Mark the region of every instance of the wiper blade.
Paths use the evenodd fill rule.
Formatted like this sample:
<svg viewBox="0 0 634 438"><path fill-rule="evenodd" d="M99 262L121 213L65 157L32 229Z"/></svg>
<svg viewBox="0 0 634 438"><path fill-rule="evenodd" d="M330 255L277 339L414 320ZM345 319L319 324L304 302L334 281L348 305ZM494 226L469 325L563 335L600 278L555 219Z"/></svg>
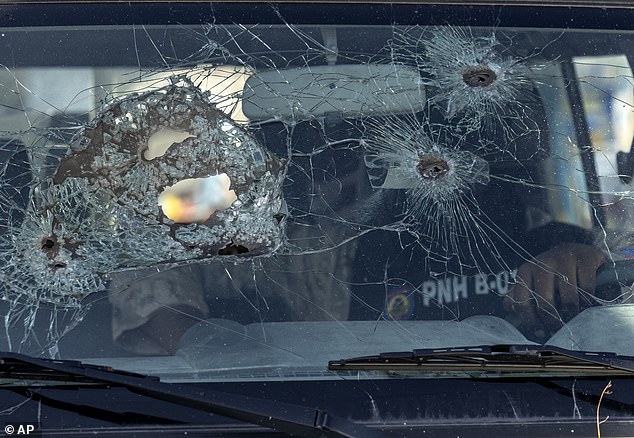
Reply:
<svg viewBox="0 0 634 438"><path fill-rule="evenodd" d="M574 372L603 375L610 374L634 374L634 357L625 356L604 352L597 353L593 352L575 351L548 345L519 345L490 345L436 349L419 349L407 352L388 352L375 355L329 361L328 369L334 371L370 370L391 371L446 372L458 371L471 372L559 372L567 374Z"/></svg>
<svg viewBox="0 0 634 438"><path fill-rule="evenodd" d="M228 393L199 389L195 391L180 385L160 382L159 378L113 369L108 367L85 364L77 361L42 359L16 353L0 352L0 375L4 379L25 379L48 380L55 382L99 383L124 387L133 392L159 400L166 401L258 425L295 435L304 437L380 437L384 436L381 432L347 420L333 416L322 409Z"/></svg>
<svg viewBox="0 0 634 438"><path fill-rule="evenodd" d="M73 360L40 359L16 353L0 352L0 387L7 386L24 386L24 381L30 386L65 384L82 384L103 385L111 383L99 378L89 377L90 370L100 373L107 373L114 375L130 376L135 378L159 381L158 377L144 375L126 371L116 370L110 367L88 364Z"/></svg>

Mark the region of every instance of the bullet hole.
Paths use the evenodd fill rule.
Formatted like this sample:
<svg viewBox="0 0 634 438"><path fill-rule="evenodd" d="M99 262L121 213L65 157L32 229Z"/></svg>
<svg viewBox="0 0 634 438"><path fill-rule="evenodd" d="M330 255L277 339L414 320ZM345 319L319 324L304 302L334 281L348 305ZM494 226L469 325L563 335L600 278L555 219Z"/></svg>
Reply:
<svg viewBox="0 0 634 438"><path fill-rule="evenodd" d="M45 238L42 242L42 249L45 250L50 250L54 249L56 245L56 241L54 238L48 237L49 238Z"/></svg>
<svg viewBox="0 0 634 438"><path fill-rule="evenodd" d="M418 163L416 169L419 175L426 180L436 180L444 177L450 170L449 164L446 160L439 156L421 155Z"/></svg>
<svg viewBox="0 0 634 438"><path fill-rule="evenodd" d="M528 58L514 57L511 42L504 44L498 40L494 32L449 26L441 26L428 29L414 28L396 34L391 48L398 60L404 63L418 66L426 76L425 82L428 93L427 101L440 110L451 123L463 132L473 132L485 139L491 134L503 133L506 140L515 139L530 130L539 129L535 120L530 118L531 108L526 102L533 99L534 94L531 69L526 62Z"/></svg>
<svg viewBox="0 0 634 438"><path fill-rule="evenodd" d="M491 85L497 78L497 74L489 67L485 65L480 65L476 66L470 66L463 69L462 74L463 81L470 87L486 87Z"/></svg>

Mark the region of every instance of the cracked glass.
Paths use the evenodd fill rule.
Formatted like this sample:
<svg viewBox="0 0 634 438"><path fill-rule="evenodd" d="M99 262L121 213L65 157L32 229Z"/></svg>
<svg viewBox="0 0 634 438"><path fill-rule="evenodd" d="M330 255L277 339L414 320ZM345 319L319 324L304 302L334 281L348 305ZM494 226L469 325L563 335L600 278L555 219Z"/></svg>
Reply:
<svg viewBox="0 0 634 438"><path fill-rule="evenodd" d="M634 114L632 31L519 24L505 18L502 7L472 22L448 13L427 19L403 18L398 8L375 19L364 5L357 20L342 24L308 7L260 4L261 18L232 5L202 7L195 20L169 5L164 23L130 4L104 24L35 25L0 28L0 259L1 349L52 358L75 358L174 379L294 379L312 375L335 376L325 368L329 360L393 351L519 343L545 343L566 348L633 355L634 310L631 306L634 206L632 193Z"/></svg>

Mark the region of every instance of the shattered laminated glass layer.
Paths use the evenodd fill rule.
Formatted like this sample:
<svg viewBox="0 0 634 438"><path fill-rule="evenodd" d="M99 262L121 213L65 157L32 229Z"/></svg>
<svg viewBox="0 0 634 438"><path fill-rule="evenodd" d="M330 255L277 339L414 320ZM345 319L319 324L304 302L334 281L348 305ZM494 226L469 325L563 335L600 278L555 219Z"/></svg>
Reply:
<svg viewBox="0 0 634 438"><path fill-rule="evenodd" d="M74 305L90 294L105 288L104 275L119 270L236 255L242 257L269 255L278 249L284 242L284 218L281 185L284 169L283 162L267 151L249 134L215 107L200 89L190 84L180 83L146 93L130 95L108 106L72 140L69 153L61 160L54 176L37 187L20 223L12 224L5 236L6 265L2 275L13 293L29 294L32 302ZM167 216L160 197L170 190L179 210L194 209L203 210L203 215L174 219ZM173 190L179 182L204 180L200 186L195 185L180 191ZM218 174L225 177L225 183L215 180Z"/></svg>

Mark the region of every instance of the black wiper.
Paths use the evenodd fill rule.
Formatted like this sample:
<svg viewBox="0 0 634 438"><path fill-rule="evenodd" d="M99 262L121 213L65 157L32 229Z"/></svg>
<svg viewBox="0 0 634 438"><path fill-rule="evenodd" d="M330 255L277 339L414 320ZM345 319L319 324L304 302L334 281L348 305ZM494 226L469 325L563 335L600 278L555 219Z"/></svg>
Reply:
<svg viewBox="0 0 634 438"><path fill-rule="evenodd" d="M613 353L599 353L569 350L547 345L520 345L491 345L455 348L431 349L422 349L406 352L389 352L376 355L329 361L328 369L334 371L359 370L438 372L469 372L482 373L493 372L497 373L504 372L520 373L545 372L568 374L576 372L597 375L617 374L621 375L634 373L634 357L617 355Z"/></svg>
<svg viewBox="0 0 634 438"><path fill-rule="evenodd" d="M125 376L152 381L159 381L158 377L141 375L136 373L119 370L115 370L111 367L88 364L84 364L80 361L70 360L40 359L21 354L5 352L0 352L0 387L7 386L24 386L25 383L30 386L75 384L104 385L111 383L100 378L90 377L91 372Z"/></svg>
<svg viewBox="0 0 634 438"><path fill-rule="evenodd" d="M116 385L145 396L220 415L299 436L312 437L382 437L383 433L341 418L335 417L321 409L240 395L200 389L194 391L181 385L164 383L157 378L124 371L115 370L109 367L90 365L75 361L41 359L15 353L0 352L0 378L5 381L15 380L17 387L21 380L51 381L51 383L75 382L83 384L101 384Z"/></svg>

